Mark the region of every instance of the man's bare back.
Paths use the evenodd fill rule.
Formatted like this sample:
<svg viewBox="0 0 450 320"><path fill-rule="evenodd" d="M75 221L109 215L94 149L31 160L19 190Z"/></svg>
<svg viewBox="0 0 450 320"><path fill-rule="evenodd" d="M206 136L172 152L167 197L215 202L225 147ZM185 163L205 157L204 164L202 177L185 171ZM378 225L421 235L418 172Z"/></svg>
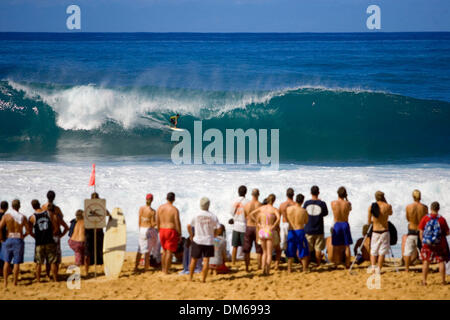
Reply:
<svg viewBox="0 0 450 320"><path fill-rule="evenodd" d="M22 239L28 235L29 233L29 226L26 218L23 216L21 223L19 223L8 213L6 214L5 214L0 223L0 229L1 229L5 226L6 226L7 232L7 237L9 237L13 235L21 235L18 238ZM25 231L24 233L24 229L25 227Z"/></svg>
<svg viewBox="0 0 450 320"><path fill-rule="evenodd" d="M299 205L295 205L293 206L289 206L286 210L286 214L287 222L289 222L289 230L300 230L304 229L305 224L307 224L308 220L308 214L306 210Z"/></svg>
<svg viewBox="0 0 450 320"><path fill-rule="evenodd" d="M143 228L154 228L156 225L156 214L155 210L150 207L146 205L141 207L140 206L139 215L139 226Z"/></svg>
<svg viewBox="0 0 450 320"><path fill-rule="evenodd" d="M378 218L374 217L371 213L371 207L369 207L369 224L373 222L373 231L383 231L388 230L388 219L389 215L392 215L392 206L389 204L385 202L381 201L377 201L377 203L380 209L380 214Z"/></svg>
<svg viewBox="0 0 450 320"><path fill-rule="evenodd" d="M281 203L279 208L279 212L282 217L282 222L288 222L286 216L286 211L288 207L296 205L295 204L295 202L291 199L288 198L285 202Z"/></svg>
<svg viewBox="0 0 450 320"><path fill-rule="evenodd" d="M70 239L74 241L85 242L85 233L84 220L82 219L78 220L77 220L73 233Z"/></svg>
<svg viewBox="0 0 450 320"><path fill-rule="evenodd" d="M157 213L157 219L158 229L175 229L180 235L181 233L181 229L179 217L179 212L177 208L170 203L169 202L167 203L162 205L158 208Z"/></svg>
<svg viewBox="0 0 450 320"><path fill-rule="evenodd" d="M62 212L59 206L53 205L54 211L56 215L56 220L57 224L56 228L56 232L55 236L61 237L65 235L68 232L69 228L65 222L64 221L64 217ZM50 215L51 214L48 210L49 203L48 202L43 205L41 209L44 211L48 211ZM62 231L61 233L61 225L64 229L63 233Z"/></svg>
<svg viewBox="0 0 450 320"><path fill-rule="evenodd" d="M255 216L250 216L250 213L255 210L262 206L262 204L257 200L253 199L245 205L244 208L245 215L248 227L255 227L256 225L256 223Z"/></svg>
<svg viewBox="0 0 450 320"><path fill-rule="evenodd" d="M351 204L349 201L342 199L337 199L339 200L332 201L331 204L332 209L334 217L334 222L348 222L348 220L349 214L352 209Z"/></svg>
<svg viewBox="0 0 450 320"><path fill-rule="evenodd" d="M428 214L428 207L425 205L419 202L415 202L413 203L412 203L406 207L406 217L409 223L408 228L410 230L418 230L418 226L422 218L427 214Z"/></svg>

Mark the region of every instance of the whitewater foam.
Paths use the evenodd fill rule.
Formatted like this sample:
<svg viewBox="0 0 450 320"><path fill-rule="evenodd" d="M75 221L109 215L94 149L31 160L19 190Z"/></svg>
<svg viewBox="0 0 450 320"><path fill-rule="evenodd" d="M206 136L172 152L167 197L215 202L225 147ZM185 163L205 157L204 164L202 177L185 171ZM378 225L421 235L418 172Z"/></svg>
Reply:
<svg viewBox="0 0 450 320"><path fill-rule="evenodd" d="M210 92L179 90L174 90L155 88L147 92L141 89L108 88L92 85L73 86L68 88L62 87L55 87L51 88L29 84L25 84L8 80L8 84L15 90L24 92L27 98L42 101L50 106L57 114L57 125L61 128L67 130L90 130L97 129L107 121L113 121L128 129L141 125L151 128L160 128L167 123L167 119L149 116L150 113L179 113L203 119L208 119L220 116L235 109L243 109L252 104L263 104L268 102L275 96L283 94L286 90L265 92L230 92L220 96L218 92Z"/></svg>

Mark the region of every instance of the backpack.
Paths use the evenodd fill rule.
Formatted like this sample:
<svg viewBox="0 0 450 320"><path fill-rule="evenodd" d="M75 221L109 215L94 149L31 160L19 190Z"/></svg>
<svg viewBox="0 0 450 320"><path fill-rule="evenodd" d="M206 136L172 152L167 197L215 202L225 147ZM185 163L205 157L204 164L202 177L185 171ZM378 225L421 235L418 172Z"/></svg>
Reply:
<svg viewBox="0 0 450 320"><path fill-rule="evenodd" d="M438 220L439 220L440 216L439 215L435 218L432 218L431 215L427 215L430 219L426 224L423 233L423 239L422 243L424 244L431 245L436 245L440 244L441 240L441 228Z"/></svg>

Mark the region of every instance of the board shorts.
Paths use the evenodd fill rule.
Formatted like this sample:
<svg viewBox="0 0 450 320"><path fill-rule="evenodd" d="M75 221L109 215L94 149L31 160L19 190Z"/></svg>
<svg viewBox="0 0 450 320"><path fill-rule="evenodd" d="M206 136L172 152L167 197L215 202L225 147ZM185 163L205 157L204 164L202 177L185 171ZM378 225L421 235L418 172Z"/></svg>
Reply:
<svg viewBox="0 0 450 320"><path fill-rule="evenodd" d="M325 243L324 234L306 234L306 238L308 243L308 248L311 253L313 250L318 251L322 251L325 247Z"/></svg>
<svg viewBox="0 0 450 320"><path fill-rule="evenodd" d="M287 222L281 222L280 225L280 246L282 250L286 250L287 248L288 243L287 242L289 230L289 223Z"/></svg>
<svg viewBox="0 0 450 320"><path fill-rule="evenodd" d="M415 252L417 251L418 246L419 236L417 235L407 235L405 243L404 252L404 256L410 256Z"/></svg>
<svg viewBox="0 0 450 320"><path fill-rule="evenodd" d="M145 254L151 252L152 252L156 249L153 249L158 246L158 231L154 228L146 228L140 227L139 230L139 239L138 252L141 254Z"/></svg>
<svg viewBox="0 0 450 320"><path fill-rule="evenodd" d="M348 246L352 244L353 244L350 228L348 222L336 222L333 227L332 238L332 245L335 246Z"/></svg>
<svg viewBox="0 0 450 320"><path fill-rule="evenodd" d="M57 255L57 251L56 244L54 243L51 243L47 244L39 245L35 246L35 251L34 262L38 264L50 263L51 264L57 263L58 258Z"/></svg>
<svg viewBox="0 0 450 320"><path fill-rule="evenodd" d="M17 238L7 238L7 239L2 245L2 257L5 262L15 264L19 264L23 263L24 255L24 243L23 239Z"/></svg>
<svg viewBox="0 0 450 320"><path fill-rule="evenodd" d="M255 243L255 250L257 254L262 254L262 248L257 242L257 238L256 227L254 226L248 226L247 225L246 230L244 237L243 253L247 254L251 252L252 244Z"/></svg>
<svg viewBox="0 0 450 320"><path fill-rule="evenodd" d="M372 256L383 256L388 254L390 250L390 234L388 230L385 231L381 233L373 231L372 234L371 238L370 253Z"/></svg>
<svg viewBox="0 0 450 320"><path fill-rule="evenodd" d="M214 245L202 245L198 244L193 241L192 244L191 253L191 257L195 259L205 258L209 258L214 256Z"/></svg>
<svg viewBox="0 0 450 320"><path fill-rule="evenodd" d="M427 261L431 263L438 263L445 262L449 261L449 253L447 250L447 248L441 245L436 245L432 246L425 244L423 244L420 254L422 261Z"/></svg>
<svg viewBox="0 0 450 320"><path fill-rule="evenodd" d="M174 229L161 228L159 231L160 241L163 250L167 250L173 253L177 252L179 239L180 239L178 232Z"/></svg>
<svg viewBox="0 0 450 320"><path fill-rule="evenodd" d="M232 236L232 247L235 247L244 246L245 240L245 232L241 232L235 231L233 229Z"/></svg>
<svg viewBox="0 0 450 320"><path fill-rule="evenodd" d="M70 248L74 251L75 257L75 264L78 266L83 265L85 261L85 248L86 250L85 242L77 241L76 241L69 239L68 242Z"/></svg>
<svg viewBox="0 0 450 320"><path fill-rule="evenodd" d="M306 238L305 232L302 228L301 230L289 230L287 237L287 242L286 257L291 258L296 257L298 251L298 257L303 258L309 256L309 249L308 242Z"/></svg>

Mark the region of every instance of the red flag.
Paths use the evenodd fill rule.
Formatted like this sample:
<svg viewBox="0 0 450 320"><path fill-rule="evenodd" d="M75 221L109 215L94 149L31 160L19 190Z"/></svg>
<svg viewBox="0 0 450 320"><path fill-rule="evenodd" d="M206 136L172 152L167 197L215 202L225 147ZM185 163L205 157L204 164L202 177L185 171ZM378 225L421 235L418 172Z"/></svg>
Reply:
<svg viewBox="0 0 450 320"><path fill-rule="evenodd" d="M89 182L89 186L95 186L95 164L93 164L93 166Z"/></svg>

